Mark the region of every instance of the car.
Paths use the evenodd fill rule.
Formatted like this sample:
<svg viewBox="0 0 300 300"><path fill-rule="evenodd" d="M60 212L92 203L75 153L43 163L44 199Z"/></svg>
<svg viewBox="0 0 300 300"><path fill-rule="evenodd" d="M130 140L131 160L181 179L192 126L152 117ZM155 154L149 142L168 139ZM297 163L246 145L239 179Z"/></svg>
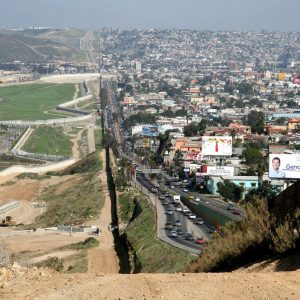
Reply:
<svg viewBox="0 0 300 300"><path fill-rule="evenodd" d="M187 211L184 213L187 217L188 216L193 213L191 211Z"/></svg>
<svg viewBox="0 0 300 300"><path fill-rule="evenodd" d="M188 219L196 219L196 215L192 213L191 214L190 213L188 217L190 218Z"/></svg>
<svg viewBox="0 0 300 300"><path fill-rule="evenodd" d="M174 185L170 185L170 188L173 189L175 188Z"/></svg>
<svg viewBox="0 0 300 300"><path fill-rule="evenodd" d="M194 200L195 198L196 197L192 194L189 194L188 197L190 200Z"/></svg>
<svg viewBox="0 0 300 300"><path fill-rule="evenodd" d="M164 200L166 198L162 195L161 195L158 197L160 200Z"/></svg>
<svg viewBox="0 0 300 300"><path fill-rule="evenodd" d="M173 226L172 223L168 222L166 223L165 224L165 229L168 230L172 230Z"/></svg>
<svg viewBox="0 0 300 300"><path fill-rule="evenodd" d="M184 236L185 240L193 241L191 240L193 240L193 236L192 233L188 232L185 234L185 238Z"/></svg>
<svg viewBox="0 0 300 300"><path fill-rule="evenodd" d="M196 220L196 224L201 225L205 224L204 223L203 219L201 218L197 218Z"/></svg>
<svg viewBox="0 0 300 300"><path fill-rule="evenodd" d="M212 233L210 234L217 232L217 230L215 226L210 226L209 229L209 233Z"/></svg>
<svg viewBox="0 0 300 300"><path fill-rule="evenodd" d="M152 193L157 193L158 192L157 189L152 187L150 190Z"/></svg>
<svg viewBox="0 0 300 300"><path fill-rule="evenodd" d="M163 200L162 203L162 205L168 205L170 203L166 200Z"/></svg>
<svg viewBox="0 0 300 300"><path fill-rule="evenodd" d="M171 215L173 214L173 210L169 208L166 210L166 214Z"/></svg>
<svg viewBox="0 0 300 300"><path fill-rule="evenodd" d="M210 202L209 201L205 201L206 204L210 204Z"/></svg>
<svg viewBox="0 0 300 300"><path fill-rule="evenodd" d="M196 197L195 201L198 202L200 202L200 198L198 197Z"/></svg>
<svg viewBox="0 0 300 300"><path fill-rule="evenodd" d="M202 238L196 238L195 241L196 244L204 244L207 242Z"/></svg>
<svg viewBox="0 0 300 300"><path fill-rule="evenodd" d="M182 191L186 193L188 192L188 189L184 188Z"/></svg>
<svg viewBox="0 0 300 300"><path fill-rule="evenodd" d="M169 237L176 238L177 236L177 231L176 230L172 230L171 232L170 230Z"/></svg>
<svg viewBox="0 0 300 300"><path fill-rule="evenodd" d="M181 212L182 212L182 207L181 206L177 206L175 209L176 211Z"/></svg>
<svg viewBox="0 0 300 300"><path fill-rule="evenodd" d="M241 213L241 212L237 210L233 210L232 213L232 214L236 215L240 215Z"/></svg>
<svg viewBox="0 0 300 300"><path fill-rule="evenodd" d="M182 228L179 228L176 230L177 234L178 235L182 235L183 233L181 229Z"/></svg>
<svg viewBox="0 0 300 300"><path fill-rule="evenodd" d="M176 220L174 223L174 226L181 226L181 221L180 220Z"/></svg>
<svg viewBox="0 0 300 300"><path fill-rule="evenodd" d="M227 210L234 210L235 208L234 204L229 203L227 207Z"/></svg>
<svg viewBox="0 0 300 300"><path fill-rule="evenodd" d="M165 195L165 197L170 198L171 196L171 194L167 192Z"/></svg>
<svg viewBox="0 0 300 300"><path fill-rule="evenodd" d="M189 212L189 209L187 207L183 207L182 210L183 213Z"/></svg>

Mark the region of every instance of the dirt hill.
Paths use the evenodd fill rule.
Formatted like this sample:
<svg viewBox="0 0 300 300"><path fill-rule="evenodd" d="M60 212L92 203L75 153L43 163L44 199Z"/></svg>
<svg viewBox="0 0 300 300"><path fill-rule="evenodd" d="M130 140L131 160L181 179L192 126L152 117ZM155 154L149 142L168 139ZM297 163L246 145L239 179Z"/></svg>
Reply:
<svg viewBox="0 0 300 300"><path fill-rule="evenodd" d="M15 265L11 268L7 269L0 269L0 299L15 299L131 299L224 299L300 299L300 272L256 273L228 273L208 274L204 273L194 274L148 274L126 275L82 274L64 275L45 269L28 269Z"/></svg>

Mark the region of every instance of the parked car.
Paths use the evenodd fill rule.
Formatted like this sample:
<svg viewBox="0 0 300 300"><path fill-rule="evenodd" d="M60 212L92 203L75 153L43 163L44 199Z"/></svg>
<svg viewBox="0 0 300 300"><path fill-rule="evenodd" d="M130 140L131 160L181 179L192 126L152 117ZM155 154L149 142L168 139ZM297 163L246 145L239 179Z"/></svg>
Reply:
<svg viewBox="0 0 300 300"><path fill-rule="evenodd" d="M197 218L196 220L196 224L201 225L205 224L204 223L203 219L201 218Z"/></svg>
<svg viewBox="0 0 300 300"><path fill-rule="evenodd" d="M207 242L202 238L197 238L196 240L195 238L195 243L198 244L204 244Z"/></svg>
<svg viewBox="0 0 300 300"><path fill-rule="evenodd" d="M210 226L209 229L209 233L212 233L210 234L217 232L217 230L215 226Z"/></svg>

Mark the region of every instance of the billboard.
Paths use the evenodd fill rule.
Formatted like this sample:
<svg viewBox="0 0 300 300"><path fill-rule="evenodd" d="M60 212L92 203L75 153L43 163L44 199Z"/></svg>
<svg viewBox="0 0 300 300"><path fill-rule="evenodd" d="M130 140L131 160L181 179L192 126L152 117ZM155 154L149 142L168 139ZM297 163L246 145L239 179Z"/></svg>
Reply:
<svg viewBox="0 0 300 300"><path fill-rule="evenodd" d="M144 125L142 128L142 135L144 136L151 137L155 137L159 135L158 130L158 126L154 125Z"/></svg>
<svg viewBox="0 0 300 300"><path fill-rule="evenodd" d="M203 136L202 141L202 153L203 155L222 156L232 155L232 137L230 136Z"/></svg>
<svg viewBox="0 0 300 300"><path fill-rule="evenodd" d="M218 176L234 176L234 167L222 166L207 166L207 171L205 175Z"/></svg>
<svg viewBox="0 0 300 300"><path fill-rule="evenodd" d="M269 178L278 179L299 179L300 177L300 155L298 154L270 154L269 157Z"/></svg>

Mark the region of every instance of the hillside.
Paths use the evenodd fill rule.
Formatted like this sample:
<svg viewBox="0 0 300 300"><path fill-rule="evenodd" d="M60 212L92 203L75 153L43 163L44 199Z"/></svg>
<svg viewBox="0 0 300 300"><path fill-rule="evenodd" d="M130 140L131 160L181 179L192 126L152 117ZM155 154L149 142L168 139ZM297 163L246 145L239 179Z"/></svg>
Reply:
<svg viewBox="0 0 300 300"><path fill-rule="evenodd" d="M16 31L0 30L0 62L9 62L17 60L24 62L39 62L51 60L70 61L74 61L79 57L80 37L84 36L84 31L58 30L34 30Z"/></svg>
<svg viewBox="0 0 300 300"><path fill-rule="evenodd" d="M13 299L127 299L219 299L227 300L236 299L289 299L291 300L300 298L300 272L256 273L230 273L208 274L185 274L181 273L173 274L140 274L134 275L102 274L100 269L99 274L81 274L63 275L50 270L40 269L28 269L15 265L9 269L0 268L0 280L1 284L0 293L0 298L8 300Z"/></svg>

